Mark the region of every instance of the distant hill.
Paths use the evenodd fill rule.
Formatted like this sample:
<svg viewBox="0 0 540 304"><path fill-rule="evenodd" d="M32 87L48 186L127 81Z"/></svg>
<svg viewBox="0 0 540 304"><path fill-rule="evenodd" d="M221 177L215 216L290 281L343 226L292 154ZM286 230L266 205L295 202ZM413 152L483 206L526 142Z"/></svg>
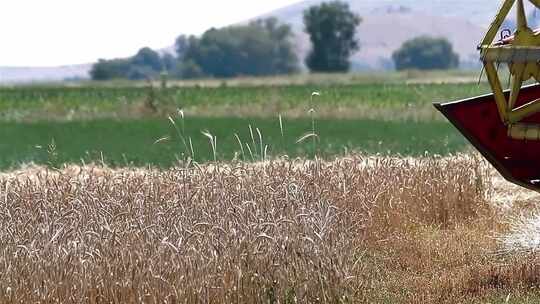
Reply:
<svg viewBox="0 0 540 304"><path fill-rule="evenodd" d="M407 40L422 35L427 35L437 37L446 37L453 44L455 51L459 54L462 66L474 66L478 64L478 54L476 48L485 30L481 27L471 23L467 20L454 17L443 17L405 10L391 11L363 16L363 20L358 29L358 37L361 49L352 56L353 66L358 70L375 69L393 69L391 55L396 50ZM300 30L296 30L296 44L302 59L310 49L309 37Z"/></svg>
<svg viewBox="0 0 540 304"><path fill-rule="evenodd" d="M474 67L479 65L476 47L502 2L498 0L343 0L349 3L353 11L357 12L363 19L358 31L358 36L361 43L361 50L352 56L353 64L356 70L377 69L387 69L392 68L391 54L406 40L422 35L439 36L447 37L453 44L455 49L460 55L462 66ZM70 66L40 68L28 67L18 68L0 67L0 83L28 82L39 81L61 81L67 79L88 78L91 64L83 64ZM274 16L287 23L291 24L296 34L296 44L298 52L303 59L311 47L308 37L303 31L302 15L304 10L309 7L323 2L323 0L307 0L260 16L256 16L252 19ZM540 27L540 12L529 7L528 12L533 27ZM508 19L506 26L512 28L514 21ZM173 48L164 49L164 52L170 52ZM140 45L145 45L143 40Z"/></svg>
<svg viewBox="0 0 540 304"><path fill-rule="evenodd" d="M73 79L88 79L90 70L92 65L90 64L82 64L78 65L74 65L54 67L0 67L0 83L19 83L42 82L51 82L68 80Z"/></svg>
<svg viewBox="0 0 540 304"><path fill-rule="evenodd" d="M349 4L352 10L358 13L363 17L367 17L371 14L378 14L385 13L389 11L412 10L415 12L434 16L449 17L456 17L467 20L476 25L483 27L487 27L492 20L502 1L496 0L398 0L342 0ZM308 0L279 9L266 15L278 16L282 20L291 24L301 24L302 20L301 17L304 10L309 7L324 2L323 0Z"/></svg>
<svg viewBox="0 0 540 304"><path fill-rule="evenodd" d="M363 20L358 30L358 35L361 45L361 50L353 56L353 63L357 69L386 69L392 66L391 55L406 40L422 35L447 37L452 43L459 54L463 66L478 66L478 55L476 47L500 6L502 1L484 0L347 0L352 10L359 14ZM299 52L303 57L308 52L310 45L307 35L303 33L303 25L302 16L305 9L313 5L320 4L323 0L309 0L268 13L257 18L274 16L287 23L291 24L297 34L296 40ZM536 19L534 23L538 24L539 15L529 7L529 14Z"/></svg>

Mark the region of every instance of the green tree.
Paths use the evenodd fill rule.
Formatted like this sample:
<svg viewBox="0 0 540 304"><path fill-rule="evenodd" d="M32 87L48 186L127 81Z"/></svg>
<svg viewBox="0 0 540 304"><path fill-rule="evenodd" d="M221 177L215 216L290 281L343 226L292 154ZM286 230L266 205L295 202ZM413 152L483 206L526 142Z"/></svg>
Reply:
<svg viewBox="0 0 540 304"><path fill-rule="evenodd" d="M312 49L306 60L306 64L311 71L322 72L340 72L349 70L350 66L349 58L353 52L359 49L359 44L355 38L356 30L361 21L360 17L351 11L348 4L340 1L335 1L331 2L325 2L317 6L313 6L304 11L304 18L305 32L309 34L312 45Z"/></svg>
<svg viewBox="0 0 540 304"><path fill-rule="evenodd" d="M101 59L92 66L90 73L93 80L108 80L121 78L125 78L133 80L139 80L157 77L164 69L168 70L174 68L176 59L170 55L166 54L162 57L155 51L147 47L143 47L133 56L128 58L107 60Z"/></svg>
<svg viewBox="0 0 540 304"><path fill-rule="evenodd" d="M459 63L459 55L454 52L452 45L446 38L434 38L426 36L422 36L406 41L398 50L393 53L392 57L397 70L412 69L428 70L439 69L449 69L458 67Z"/></svg>
<svg viewBox="0 0 540 304"><path fill-rule="evenodd" d="M175 42L175 50L178 58L182 58L188 49L190 44L195 40L196 40L196 36L190 36L182 35L178 37L177 38Z"/></svg>
<svg viewBox="0 0 540 304"><path fill-rule="evenodd" d="M172 72L176 69L178 60L173 55L169 53L165 53L161 58L162 64L163 66L163 70L167 71L168 73Z"/></svg>
<svg viewBox="0 0 540 304"><path fill-rule="evenodd" d="M90 73L92 80L108 80L120 78L124 78L130 67L130 61L127 59L114 59L110 60L100 59L97 63L92 66Z"/></svg>
<svg viewBox="0 0 540 304"><path fill-rule="evenodd" d="M123 78L126 78L130 80L146 80L154 78L157 76L158 72L154 70L149 66L145 65L134 65L132 64L129 69L125 75L123 75Z"/></svg>
<svg viewBox="0 0 540 304"><path fill-rule="evenodd" d="M244 75L270 75L294 73L298 68L298 60L293 48L291 41L292 32L290 26L281 24L274 18L252 22L247 25L226 27L221 29L212 28L204 33L200 39L182 36L177 39L176 44L177 55L181 60L181 70L184 77L192 77L204 75L215 77L232 77Z"/></svg>
<svg viewBox="0 0 540 304"><path fill-rule="evenodd" d="M161 58L159 54L155 51L148 47L144 47L139 50L136 55L131 58L132 65L141 67L145 67L153 71L161 71L163 67Z"/></svg>

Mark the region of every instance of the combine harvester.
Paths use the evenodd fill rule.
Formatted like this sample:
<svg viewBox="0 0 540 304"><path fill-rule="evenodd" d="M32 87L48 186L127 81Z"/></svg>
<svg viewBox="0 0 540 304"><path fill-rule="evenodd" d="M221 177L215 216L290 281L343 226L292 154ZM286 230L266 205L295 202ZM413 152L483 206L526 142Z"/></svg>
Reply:
<svg viewBox="0 0 540 304"><path fill-rule="evenodd" d="M524 82L533 79L538 83L540 79L540 32L531 30L528 25L523 0L505 0L501 8L483 40L478 47L486 75L492 90L492 94L454 102L435 104L436 108L444 114L448 119L505 178L514 183L536 191L540 191L540 83L522 87ZM517 13L517 30L512 34L507 30L500 30L503 22L514 6ZM507 66L510 73L509 90L503 90L498 71L500 65ZM540 8L540 0L529 0L536 8ZM498 39L499 31L503 37Z"/></svg>

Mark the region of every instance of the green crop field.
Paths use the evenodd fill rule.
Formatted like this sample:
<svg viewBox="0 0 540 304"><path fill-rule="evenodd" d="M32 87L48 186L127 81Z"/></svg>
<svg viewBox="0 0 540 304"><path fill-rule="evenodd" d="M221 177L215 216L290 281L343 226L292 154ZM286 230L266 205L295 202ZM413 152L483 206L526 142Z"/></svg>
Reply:
<svg viewBox="0 0 540 304"><path fill-rule="evenodd" d="M133 102L147 99L152 97L159 101L172 101L177 106L190 107L200 105L245 105L255 103L267 103L276 99L284 105L292 106L307 103L312 92L321 92L321 96L317 98L316 103L335 105L354 105L360 103L373 106L396 106L404 104L421 104L438 100L444 100L462 98L487 92L489 88L485 85L469 84L390 84L318 85L259 86L255 87L182 87L161 89L146 87L30 87L0 88L0 102L3 109L15 109L40 108L48 104L54 104L70 108L75 108L89 105L97 107L113 107L122 102Z"/></svg>
<svg viewBox="0 0 540 304"><path fill-rule="evenodd" d="M316 76L311 80L297 81L291 76L289 84L282 78L267 82L250 80L243 83L225 82L173 83L164 89L155 84L143 83L91 83L66 86L53 85L0 87L0 152L3 156L0 160L0 168L11 167L30 162L56 164L104 161L114 166L143 165L169 166L189 157L201 162L212 160L257 160L285 155L290 157L309 156L331 157L351 151L399 155L446 154L461 151L468 146L465 141L432 106L432 102L460 99L489 92L488 86L484 83L464 82L435 83L401 78L390 73L385 82L379 74L370 79L365 75L350 77L340 82L331 82L329 77ZM216 141L214 154L210 138L215 136ZM175 120L177 129L171 122L169 116ZM439 74L427 74L434 78Z"/></svg>
<svg viewBox="0 0 540 304"><path fill-rule="evenodd" d="M99 162L103 159L108 165L123 166L139 166L152 165L165 167L173 165L189 156L198 161L214 160L210 139L200 131L206 131L216 138L216 160L260 160L287 154L291 157L317 155L324 157L355 151L386 154L421 155L427 152L442 154L460 151L465 147L465 141L450 125L440 122L424 122L410 123L369 120L315 120L315 133L319 136L302 139L306 134L313 133L310 119L282 120L283 137L278 119L218 118L185 118L183 132L181 118L176 121L178 132L168 120L149 119L120 121L108 119L70 122L0 123L0 135L3 139L0 145L0 168L12 167L29 162L56 165L66 163Z"/></svg>
<svg viewBox="0 0 540 304"><path fill-rule="evenodd" d="M388 112L394 110L404 110L409 113L420 112L423 120L433 120L433 114L426 114L426 107L430 111L432 102L459 99L488 92L487 85L467 84L417 84L392 83L388 84L312 85L253 86L243 87L177 87L162 89L147 87L28 87L0 88L0 110L2 120L49 120L86 119L110 117L137 118L157 113L170 112L180 108L200 116L245 116L272 117L282 114L289 116L305 116L307 109L312 108L319 109L317 116L340 118L341 114L334 109L338 108L349 112L349 118L369 118L383 110L391 116ZM320 96L311 99L312 92L319 92Z"/></svg>

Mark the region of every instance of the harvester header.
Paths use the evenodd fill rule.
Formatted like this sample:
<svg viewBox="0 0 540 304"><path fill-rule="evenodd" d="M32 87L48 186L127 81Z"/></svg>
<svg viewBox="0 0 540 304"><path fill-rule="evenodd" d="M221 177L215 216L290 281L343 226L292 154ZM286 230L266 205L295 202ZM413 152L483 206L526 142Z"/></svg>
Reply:
<svg viewBox="0 0 540 304"><path fill-rule="evenodd" d="M529 28L523 0L505 0L479 46L480 58L492 91L491 94L454 102L434 104L438 108L504 177L512 182L540 192L540 87L538 83L540 79L540 32ZM517 27L514 32L502 28L503 23L510 13L515 6ZM501 66L508 67L509 79L508 89L504 90L501 83L499 70ZM540 8L540 0L527 0L537 8ZM524 86L525 81L534 80L535 84Z"/></svg>

